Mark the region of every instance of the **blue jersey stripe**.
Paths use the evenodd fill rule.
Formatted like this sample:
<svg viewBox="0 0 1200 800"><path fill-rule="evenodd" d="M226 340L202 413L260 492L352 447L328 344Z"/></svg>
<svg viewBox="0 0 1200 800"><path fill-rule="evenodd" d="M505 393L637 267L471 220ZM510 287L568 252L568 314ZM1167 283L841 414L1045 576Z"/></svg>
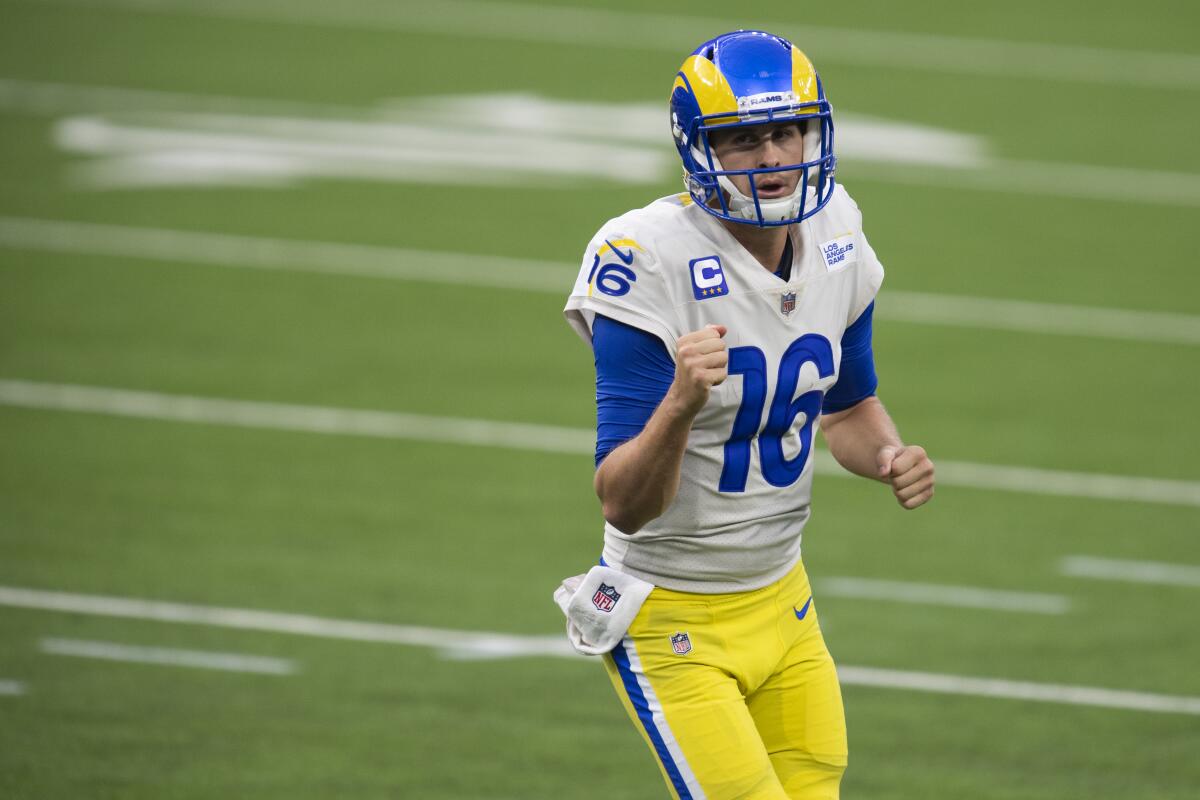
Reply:
<svg viewBox="0 0 1200 800"><path fill-rule="evenodd" d="M842 351L837 382L823 396L822 414L836 413L850 408L865 399L877 393L878 380L874 364L872 344L872 323L874 303L873 301L852 325L846 329L841 340Z"/></svg>
<svg viewBox="0 0 1200 800"><path fill-rule="evenodd" d="M692 796L653 719L649 704L631 667L629 658L623 645L619 643L610 653L617 667L627 694L669 777L678 795L681 800L692 800Z"/></svg>
<svg viewBox="0 0 1200 800"><path fill-rule="evenodd" d="M597 315L593 323L592 332L596 374L597 425L596 467L614 449L641 432L673 382L675 366L664 344L654 335L602 315Z"/></svg>

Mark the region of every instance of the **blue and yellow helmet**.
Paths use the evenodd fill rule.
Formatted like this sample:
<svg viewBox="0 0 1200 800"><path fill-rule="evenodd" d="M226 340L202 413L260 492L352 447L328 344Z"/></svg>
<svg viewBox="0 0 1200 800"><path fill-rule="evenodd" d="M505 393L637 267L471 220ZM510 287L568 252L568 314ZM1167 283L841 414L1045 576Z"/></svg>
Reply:
<svg viewBox="0 0 1200 800"><path fill-rule="evenodd" d="M830 104L826 100L819 77L809 59L788 40L762 31L742 30L721 35L702 44L689 56L677 73L670 99L672 132L685 172L685 186L696 203L720 219L763 226L776 226L794 224L819 212L831 198L834 188L833 124ZM804 131L804 162L796 164L741 170L724 170L710 145L709 136L712 131L792 120L802 123ZM801 174L795 192L786 197L760 200L755 189L755 175L799 170ZM748 175L751 195L742 194L729 178L739 175Z"/></svg>

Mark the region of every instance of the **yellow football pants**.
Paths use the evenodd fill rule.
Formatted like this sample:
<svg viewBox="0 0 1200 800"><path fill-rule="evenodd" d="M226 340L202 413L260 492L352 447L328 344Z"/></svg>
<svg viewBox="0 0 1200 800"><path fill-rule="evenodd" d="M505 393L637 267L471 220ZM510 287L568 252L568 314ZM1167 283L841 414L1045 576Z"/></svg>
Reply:
<svg viewBox="0 0 1200 800"><path fill-rule="evenodd" d="M841 777L848 760L843 704L834 666L821 634L804 565L799 564L776 584L751 592L711 595L653 589L621 644L604 658L606 669L631 719L653 751L674 797L681 799L829 800L838 798Z"/></svg>

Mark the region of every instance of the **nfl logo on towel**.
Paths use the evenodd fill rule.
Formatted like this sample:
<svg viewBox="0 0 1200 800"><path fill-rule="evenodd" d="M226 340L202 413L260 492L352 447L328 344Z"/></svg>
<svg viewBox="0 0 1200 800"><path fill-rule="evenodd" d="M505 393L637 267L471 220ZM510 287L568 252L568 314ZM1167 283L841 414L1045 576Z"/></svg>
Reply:
<svg viewBox="0 0 1200 800"><path fill-rule="evenodd" d="M788 292L781 295L781 302L780 309L782 314L786 316L790 315L795 310L796 302L796 292Z"/></svg>
<svg viewBox="0 0 1200 800"><path fill-rule="evenodd" d="M621 596L613 587L602 582L600 586L593 596L592 601L593 605L599 610L607 613L612 611Z"/></svg>
<svg viewBox="0 0 1200 800"><path fill-rule="evenodd" d="M691 652L692 646L688 632L674 633L670 638L674 653L678 655L685 655Z"/></svg>

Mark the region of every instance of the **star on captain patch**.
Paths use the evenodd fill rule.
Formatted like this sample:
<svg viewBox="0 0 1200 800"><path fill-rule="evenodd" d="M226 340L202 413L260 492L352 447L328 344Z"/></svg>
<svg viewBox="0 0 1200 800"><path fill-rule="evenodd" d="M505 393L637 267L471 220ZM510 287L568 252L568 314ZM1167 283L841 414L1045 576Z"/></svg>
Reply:
<svg viewBox="0 0 1200 800"><path fill-rule="evenodd" d="M797 296L795 292L786 292L781 295L780 306L780 311L785 317L791 314L795 309Z"/></svg>

